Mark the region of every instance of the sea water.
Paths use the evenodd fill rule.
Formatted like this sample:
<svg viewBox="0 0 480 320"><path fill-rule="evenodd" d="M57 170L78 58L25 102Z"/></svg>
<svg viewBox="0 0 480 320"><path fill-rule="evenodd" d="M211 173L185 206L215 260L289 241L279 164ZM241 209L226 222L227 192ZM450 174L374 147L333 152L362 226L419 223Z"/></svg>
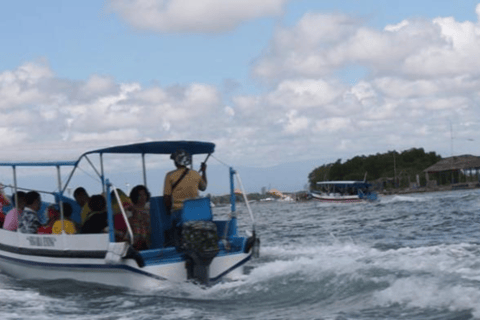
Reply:
<svg viewBox="0 0 480 320"><path fill-rule="evenodd" d="M169 284L162 288L142 292L68 281L22 281L0 274L0 319L280 319L480 319L480 189L437 193L428 193L380 197L378 202L362 204L324 204L317 202L280 202L252 203L251 207L256 217L256 229L261 238L261 256L247 264L246 274L233 281L219 283L209 288L203 288L189 283ZM240 230L250 229L250 219L245 205L238 205ZM229 208L215 207L214 214L218 217L225 216Z"/></svg>

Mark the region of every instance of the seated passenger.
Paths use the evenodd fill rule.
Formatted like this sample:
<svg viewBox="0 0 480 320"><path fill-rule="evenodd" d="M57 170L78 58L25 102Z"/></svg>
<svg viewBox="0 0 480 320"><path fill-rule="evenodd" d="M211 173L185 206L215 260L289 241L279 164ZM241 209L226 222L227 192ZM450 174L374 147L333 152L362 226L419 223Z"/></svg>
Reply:
<svg viewBox="0 0 480 320"><path fill-rule="evenodd" d="M53 225L52 230L52 234L60 234L63 232L62 231L67 234L75 234L76 232L76 228L75 223L71 220L72 210L73 212L71 205L68 203L63 202L63 212L64 220L60 219L56 221Z"/></svg>
<svg viewBox="0 0 480 320"><path fill-rule="evenodd" d="M4 223L6 216L5 218L5 214L3 211L3 206L5 206L10 205L10 201L8 197L5 195L4 191L4 187L1 183L0 186L0 227L2 227Z"/></svg>
<svg viewBox="0 0 480 320"><path fill-rule="evenodd" d="M60 212L57 206L55 205L50 205L47 209L47 216L48 220L46 224L39 227L37 231L38 234L51 234L52 232L52 228L54 223L60 219Z"/></svg>
<svg viewBox="0 0 480 320"><path fill-rule="evenodd" d="M108 225L106 207L106 201L103 195L93 195L90 199L88 203L90 210L89 214L87 215L86 220L81 229L81 233L87 234L92 233L102 233Z"/></svg>
<svg viewBox="0 0 480 320"><path fill-rule="evenodd" d="M20 218L19 222L18 231L23 233L27 233L34 234L36 233L41 224L38 218L38 212L41 207L41 197L39 193L35 191L31 191L26 194L26 205L24 210Z"/></svg>
<svg viewBox="0 0 480 320"><path fill-rule="evenodd" d="M75 200L79 205L81 208L81 223L83 226L83 224L86 220L87 216L90 211L88 203L90 199L89 195L83 187L79 187L77 188L76 188L73 195L74 195Z"/></svg>
<svg viewBox="0 0 480 320"><path fill-rule="evenodd" d="M138 185L131 190L130 197L133 203L132 212L132 216L128 219L134 236L133 247L137 250L143 250L147 249L150 245L150 234L151 236L150 219L149 210L146 205L150 198L150 194L145 186L141 185Z"/></svg>
<svg viewBox="0 0 480 320"><path fill-rule="evenodd" d="M4 229L12 231L16 231L18 227L19 219L25 207L26 203L26 193L21 191L18 191L12 198L12 202L13 208L7 213L3 227ZM18 199L18 211L17 208L16 203L16 199Z"/></svg>

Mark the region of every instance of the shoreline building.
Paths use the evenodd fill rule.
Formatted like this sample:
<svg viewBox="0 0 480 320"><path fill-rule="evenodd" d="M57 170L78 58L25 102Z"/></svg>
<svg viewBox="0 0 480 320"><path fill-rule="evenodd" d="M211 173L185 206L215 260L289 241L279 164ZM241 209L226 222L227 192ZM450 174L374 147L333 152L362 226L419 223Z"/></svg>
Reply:
<svg viewBox="0 0 480 320"><path fill-rule="evenodd" d="M427 187L433 187L442 184L446 184L466 183L468 179L473 180L472 177L476 177L475 182L480 183L480 157L469 155L459 155L461 156L456 156L445 158L424 170L427 183Z"/></svg>

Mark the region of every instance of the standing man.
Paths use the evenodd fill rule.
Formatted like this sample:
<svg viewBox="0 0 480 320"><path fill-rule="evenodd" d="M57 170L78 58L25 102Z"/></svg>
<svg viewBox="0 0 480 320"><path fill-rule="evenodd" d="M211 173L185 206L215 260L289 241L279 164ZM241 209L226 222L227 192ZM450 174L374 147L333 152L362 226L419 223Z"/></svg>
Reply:
<svg viewBox="0 0 480 320"><path fill-rule="evenodd" d="M168 213L170 214L182 209L184 200L186 199L198 197L199 191L205 191L207 186L206 169L206 164L202 162L200 171L201 175L194 170L191 170L186 166L191 165L192 160L191 155L184 150L180 149L171 155L171 158L174 162L177 169L166 174L164 186L164 202Z"/></svg>
<svg viewBox="0 0 480 320"><path fill-rule="evenodd" d="M165 231L165 246L176 245L174 246L179 246L180 236L181 230L177 226L180 210L183 208L183 200L198 197L199 190L203 191L207 188L206 168L206 164L202 163L200 171L201 175L194 170L191 170L186 166L191 165L191 155L184 150L179 149L171 155L171 158L174 162L177 169L168 173L165 178L164 189L164 203L168 214L171 215L171 224L168 230Z"/></svg>
<svg viewBox="0 0 480 320"><path fill-rule="evenodd" d="M25 201L26 205L20 218L18 227L18 231L23 233L36 234L38 229L41 225L41 224L38 218L38 212L41 207L41 198L39 193L35 191L31 191L26 194Z"/></svg>

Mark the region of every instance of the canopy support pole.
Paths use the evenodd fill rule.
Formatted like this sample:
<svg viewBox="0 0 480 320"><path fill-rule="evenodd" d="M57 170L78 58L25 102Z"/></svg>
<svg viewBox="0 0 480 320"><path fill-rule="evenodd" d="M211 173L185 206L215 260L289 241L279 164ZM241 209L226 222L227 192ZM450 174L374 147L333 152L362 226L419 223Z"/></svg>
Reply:
<svg viewBox="0 0 480 320"><path fill-rule="evenodd" d="M145 157L145 153L142 153L142 160L143 176L144 185L147 189L147 183L146 170Z"/></svg>

